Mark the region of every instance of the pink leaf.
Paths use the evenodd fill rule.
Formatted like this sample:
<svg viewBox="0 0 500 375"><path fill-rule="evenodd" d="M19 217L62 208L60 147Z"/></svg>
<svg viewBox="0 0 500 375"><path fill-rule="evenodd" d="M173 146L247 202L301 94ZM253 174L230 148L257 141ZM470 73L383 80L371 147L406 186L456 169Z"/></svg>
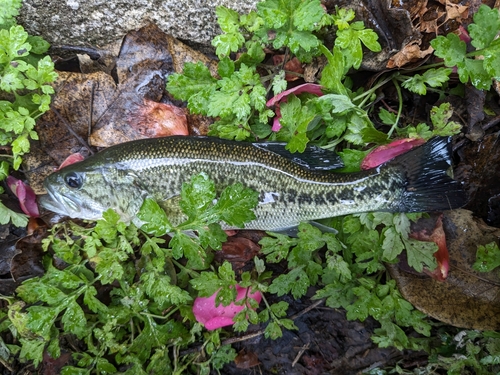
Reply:
<svg viewBox="0 0 500 375"><path fill-rule="evenodd" d="M419 146L426 142L425 140L420 138L409 138L405 139L396 140L386 145L379 146L370 152L364 159L361 164L361 169L365 170L374 168L390 160L399 155L404 153L417 146Z"/></svg>
<svg viewBox="0 0 500 375"><path fill-rule="evenodd" d="M275 106L275 111L276 115L273 120L272 131L276 132L280 130L281 128L280 120L281 116L279 105L281 101L286 102L288 95L293 94L298 95L302 93L311 93L320 96L324 95L321 89L321 85L309 83L307 83L295 87L285 91L275 96L269 100L266 104L267 107Z"/></svg>
<svg viewBox="0 0 500 375"><path fill-rule="evenodd" d="M65 167L65 166L73 164L84 160L84 156L79 153L74 153L67 157L63 162L56 170L57 171Z"/></svg>
<svg viewBox="0 0 500 375"><path fill-rule="evenodd" d="M22 181L17 179L12 176L7 176L7 183L12 192L15 194L19 201L22 211L27 215L31 217L39 217L39 210L36 201L36 195L30 186L26 184Z"/></svg>
<svg viewBox="0 0 500 375"><path fill-rule="evenodd" d="M193 313L197 321L204 325L207 330L214 330L225 326L234 325L233 317L245 307L244 305L236 305L232 303L227 306L220 305L216 307L215 301L218 291L209 297L197 297L194 302L193 307ZM236 284L237 296L236 301L243 299L247 294L248 288L243 288ZM253 299L260 303L262 297L260 292L258 291L254 293L248 293L248 297Z"/></svg>
<svg viewBox="0 0 500 375"><path fill-rule="evenodd" d="M299 85L293 88L284 91L270 99L266 104L267 107L271 107L280 102L284 98L293 93L293 94L298 95L302 93L309 93L321 96L323 95L322 89L321 91L322 86L318 84L306 83L305 84Z"/></svg>

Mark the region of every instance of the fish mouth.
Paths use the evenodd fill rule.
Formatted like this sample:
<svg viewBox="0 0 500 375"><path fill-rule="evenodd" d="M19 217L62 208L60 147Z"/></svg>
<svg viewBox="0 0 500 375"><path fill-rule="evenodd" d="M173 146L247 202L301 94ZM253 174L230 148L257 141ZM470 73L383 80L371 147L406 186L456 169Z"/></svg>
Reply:
<svg viewBox="0 0 500 375"><path fill-rule="evenodd" d="M73 217L80 212L80 206L74 201L72 199L61 194L56 194L51 186L45 186L47 194L40 196L38 199L39 204L46 209L59 214L68 216Z"/></svg>

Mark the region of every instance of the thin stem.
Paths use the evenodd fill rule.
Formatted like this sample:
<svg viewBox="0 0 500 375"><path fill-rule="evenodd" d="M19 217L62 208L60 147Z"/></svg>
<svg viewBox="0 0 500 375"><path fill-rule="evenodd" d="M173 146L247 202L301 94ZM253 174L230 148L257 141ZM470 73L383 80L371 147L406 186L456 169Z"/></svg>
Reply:
<svg viewBox="0 0 500 375"><path fill-rule="evenodd" d="M185 271L193 277L199 277L200 275L199 273L193 270L191 270L187 268L177 261L175 259L171 258L172 263L181 269Z"/></svg>
<svg viewBox="0 0 500 375"><path fill-rule="evenodd" d="M392 74L387 78L381 81L371 88L363 93L352 99L352 102L365 98L361 103L359 106L361 107L368 99L370 95L374 93L377 89L381 87L394 78L395 74Z"/></svg>
<svg viewBox="0 0 500 375"><path fill-rule="evenodd" d="M140 314L146 316L159 319L163 319L164 320L169 318L172 314L178 310L179 310L179 308L178 306L173 309L167 314L163 316L163 315L152 314L150 313L144 312L140 312Z"/></svg>
<svg viewBox="0 0 500 375"><path fill-rule="evenodd" d="M320 43L319 46L320 51L324 54L328 61L333 60L334 56L330 50L325 46L323 45L325 44Z"/></svg>
<svg viewBox="0 0 500 375"><path fill-rule="evenodd" d="M398 109L398 113L395 121L393 125L387 134L388 138L390 138L392 134L398 125L399 120L402 112L403 104L403 99L400 85L399 84L396 79L397 78L393 78L392 81L395 86L397 92L399 104Z"/></svg>

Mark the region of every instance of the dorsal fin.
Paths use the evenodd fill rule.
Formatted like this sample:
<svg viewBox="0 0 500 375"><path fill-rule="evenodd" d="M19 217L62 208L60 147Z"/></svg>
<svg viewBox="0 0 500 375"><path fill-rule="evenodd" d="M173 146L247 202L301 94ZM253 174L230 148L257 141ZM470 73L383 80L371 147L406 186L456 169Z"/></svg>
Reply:
<svg viewBox="0 0 500 375"><path fill-rule="evenodd" d="M330 170L342 168L344 164L340 156L334 152L315 146L307 146L303 153L292 153L285 148L286 143L280 142L260 142L252 144L256 147L282 156L303 167L312 170Z"/></svg>

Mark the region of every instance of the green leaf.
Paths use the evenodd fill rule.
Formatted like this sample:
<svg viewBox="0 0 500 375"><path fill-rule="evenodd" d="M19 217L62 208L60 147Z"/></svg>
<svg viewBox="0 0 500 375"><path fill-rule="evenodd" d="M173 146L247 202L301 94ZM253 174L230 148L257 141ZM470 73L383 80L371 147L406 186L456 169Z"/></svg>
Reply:
<svg viewBox="0 0 500 375"><path fill-rule="evenodd" d="M58 315L63 307L61 306L50 307L40 306L30 306L28 309L27 323L26 327L30 329L34 333L40 336L46 340L50 340L50 331Z"/></svg>
<svg viewBox="0 0 500 375"><path fill-rule="evenodd" d="M285 90L286 90L288 83L285 79L285 71L281 70L274 78L272 82L272 86L274 95L277 95Z"/></svg>
<svg viewBox="0 0 500 375"><path fill-rule="evenodd" d="M223 345L211 356L211 360L212 366L216 371L222 369L225 364L230 363L234 361L237 355L236 350L230 345Z"/></svg>
<svg viewBox="0 0 500 375"><path fill-rule="evenodd" d="M166 214L155 201L149 198L145 198L143 203L137 214L137 218L144 223L140 229L147 233L153 234L156 236L162 236L172 231L172 226L169 221Z"/></svg>
<svg viewBox="0 0 500 375"><path fill-rule="evenodd" d="M326 89L330 91L334 94L347 96L347 92L346 88L342 82L345 77L345 74L348 69L346 69L343 55L341 50L339 46L334 46L333 54L326 50L327 47L321 48L328 60L328 64L324 68L321 75L320 84Z"/></svg>
<svg viewBox="0 0 500 375"><path fill-rule="evenodd" d="M194 113L207 114L208 110L208 105L210 97L216 89L216 79L212 77L208 68L200 62L197 63L185 63L183 74L173 74L168 76L168 81L166 89L177 99L188 101L188 108Z"/></svg>
<svg viewBox="0 0 500 375"><path fill-rule="evenodd" d="M201 269L205 268L205 264L207 259L207 255L204 249L200 245L199 240L191 237L186 234L181 232L177 232L174 236L170 242L170 246L174 249L174 257L178 258L183 255L188 259L191 267L195 269Z"/></svg>
<svg viewBox="0 0 500 375"><path fill-rule="evenodd" d="M497 35L500 28L500 16L498 10L489 8L488 6L483 4L474 15L473 20L475 22L469 25L468 30L469 34L472 39L471 44L478 49L482 49L488 47Z"/></svg>
<svg viewBox="0 0 500 375"><path fill-rule="evenodd" d="M397 116L395 113L391 112L390 112L384 108L381 108L379 113L378 115L380 119L384 124L388 125L392 125L396 122ZM404 84L403 82L403 87L405 87Z"/></svg>
<svg viewBox="0 0 500 375"><path fill-rule="evenodd" d="M403 251L405 247L401 239L401 236L397 233L395 229L390 227L383 232L384 238L382 245L383 252L382 256L385 261L391 262L395 260L399 254Z"/></svg>
<svg viewBox="0 0 500 375"><path fill-rule="evenodd" d="M190 220L192 220L198 216L211 205L216 196L215 189L215 183L210 179L206 173L202 173L192 176L190 182L182 185L181 194L181 200L179 204L185 214L187 214Z"/></svg>
<svg viewBox="0 0 500 375"><path fill-rule="evenodd" d="M219 279L218 275L213 272L202 272L199 276L190 280L190 283L194 289L198 291L201 297L207 297L211 296L221 288L225 283Z"/></svg>
<svg viewBox="0 0 500 375"><path fill-rule="evenodd" d="M94 286L90 286L85 290L83 302L91 311L96 312L101 312L106 313L109 311L108 310L107 306L96 298L94 297L97 295L97 291Z"/></svg>
<svg viewBox="0 0 500 375"><path fill-rule="evenodd" d="M432 69L426 70L423 75L417 74L410 78L409 78L402 83L403 87L411 91L420 95L426 95L427 91L427 86L434 87L440 87L449 80L449 76L453 69L442 69Z"/></svg>
<svg viewBox="0 0 500 375"><path fill-rule="evenodd" d="M66 332L74 333L80 340L87 335L88 335L89 331L87 327L87 320L85 314L80 306L76 301L72 301L68 306L65 312L62 317L61 321L63 325Z"/></svg>
<svg viewBox="0 0 500 375"><path fill-rule="evenodd" d="M476 256L476 260L473 265L474 269L480 272L489 272L496 268L500 266L500 251L499 246L494 241L485 245L479 245L477 249Z"/></svg>
<svg viewBox="0 0 500 375"><path fill-rule="evenodd" d="M14 17L15 17L19 14L19 10L21 7L22 0L10 0L8 1L2 1L2 12L0 12L0 25L6 24L7 25L12 22L14 21Z"/></svg>
<svg viewBox="0 0 500 375"><path fill-rule="evenodd" d="M270 263L278 263L282 260L287 258L291 247L295 246L297 244L297 240L289 237L285 235L276 233L268 233L271 237L264 237L259 241L259 245L261 245L261 252L266 255L266 261Z"/></svg>
<svg viewBox="0 0 500 375"><path fill-rule="evenodd" d="M21 350L19 355L21 359L32 360L35 367L37 367L42 360L45 347L46 343L44 340L36 339L30 339L20 338L19 340L22 345Z"/></svg>
<svg viewBox="0 0 500 375"><path fill-rule="evenodd" d="M453 67L464 61L465 56L466 52L466 46L465 42L461 40L456 34L450 33L446 37L442 36L438 36L430 42L431 46L435 49L435 53L437 57L443 58L446 66L449 67Z"/></svg>
<svg viewBox="0 0 500 375"><path fill-rule="evenodd" d="M14 226L20 227L24 227L26 226L28 222L28 218L26 215L18 213L15 212L6 207L1 201L0 204L0 224L5 225L3 224L7 224L11 221Z"/></svg>
<svg viewBox="0 0 500 375"><path fill-rule="evenodd" d="M202 227L197 230L201 246L204 248L210 248L214 250L221 250L223 244L227 239L227 235L218 223L212 223L208 225L208 230Z"/></svg>
<svg viewBox="0 0 500 375"><path fill-rule="evenodd" d="M485 69L483 65L483 61L467 58L464 61L457 63L458 72L459 78L462 83L466 83L470 80L471 83L478 89L489 90L492 82L492 78L489 74Z"/></svg>
<svg viewBox="0 0 500 375"><path fill-rule="evenodd" d="M280 275L275 279L273 281L269 288L269 292L281 296L291 292L294 298L297 299L303 296L307 291L307 289L311 284L308 276L304 269L304 266L301 266L294 269L292 269L289 273Z"/></svg>
<svg viewBox="0 0 500 375"><path fill-rule="evenodd" d="M282 127L279 133L289 142L286 146L287 149L292 152L304 152L304 151L309 140L306 134L308 127L312 120L316 117L316 113L307 106L303 106L299 98L292 94L287 97L287 102L281 104L280 110L282 116L280 120Z"/></svg>
<svg viewBox="0 0 500 375"><path fill-rule="evenodd" d="M500 54L498 49L496 50L491 52L485 53L483 63L484 68L491 77L497 79L495 80L500 80Z"/></svg>
<svg viewBox="0 0 500 375"><path fill-rule="evenodd" d="M249 188L245 188L242 184L238 183L227 187L223 190L213 209L224 222L231 226L243 228L245 223L255 219L255 215L253 209L257 206L259 199L259 193Z"/></svg>
<svg viewBox="0 0 500 375"><path fill-rule="evenodd" d="M141 275L140 279L143 284L144 289L147 295L149 296L157 303L161 306L168 304L178 305L190 302L192 299L187 291L181 289L175 285L172 285L170 277L166 275L162 275L155 272L149 271L150 272L145 272Z"/></svg>
<svg viewBox="0 0 500 375"><path fill-rule="evenodd" d="M340 282L345 283L352 279L352 275L351 270L348 263L343 259L343 257L338 254L334 254L330 255L327 255L326 260L327 265L328 269L335 271L337 277Z"/></svg>
<svg viewBox="0 0 500 375"><path fill-rule="evenodd" d="M326 13L319 0L312 0L310 1L300 1L297 7L293 11L293 25L299 30L304 30L313 31L317 29L318 25L322 18ZM292 6L295 4L291 4Z"/></svg>
<svg viewBox="0 0 500 375"><path fill-rule="evenodd" d="M408 264L412 267L418 272L422 272L424 266L432 270L437 267L437 262L433 254L438 250L437 245L433 242L427 242L419 241L412 239L402 239L405 246L407 254Z"/></svg>
<svg viewBox="0 0 500 375"><path fill-rule="evenodd" d="M448 121L453 114L453 110L449 102L444 102L438 107L432 107L430 113L430 117L433 124L433 134L439 136L451 136L460 133L462 127L459 123L452 121Z"/></svg>
<svg viewBox="0 0 500 375"><path fill-rule="evenodd" d="M269 323L265 329L264 333L264 337L267 338L271 338L269 339L275 340L281 337L282 337L282 330L278 323L278 322L273 321L269 322Z"/></svg>
<svg viewBox="0 0 500 375"><path fill-rule="evenodd" d="M64 301L68 296L58 288L54 286L45 284L41 281L35 280L37 279L33 279L20 286L17 290L18 295L24 300L30 303L33 303L37 301L41 301L45 302L50 305L58 305Z"/></svg>
<svg viewBox="0 0 500 375"><path fill-rule="evenodd" d="M341 152L337 152L342 159L344 166L341 170L342 172L347 173L352 172L356 172L360 171L360 166L363 159L365 158L369 151L364 151L349 149L345 149Z"/></svg>
<svg viewBox="0 0 500 375"><path fill-rule="evenodd" d="M350 9L342 8L338 9L337 7L336 12L336 13L332 15L333 21L339 30L343 30L349 28L350 26L350 21L351 21L355 18L355 14L354 10Z"/></svg>
<svg viewBox="0 0 500 375"><path fill-rule="evenodd" d="M229 77L234 73L235 69L235 63L230 58L226 57L224 57L219 61L218 66L218 74L222 77Z"/></svg>

